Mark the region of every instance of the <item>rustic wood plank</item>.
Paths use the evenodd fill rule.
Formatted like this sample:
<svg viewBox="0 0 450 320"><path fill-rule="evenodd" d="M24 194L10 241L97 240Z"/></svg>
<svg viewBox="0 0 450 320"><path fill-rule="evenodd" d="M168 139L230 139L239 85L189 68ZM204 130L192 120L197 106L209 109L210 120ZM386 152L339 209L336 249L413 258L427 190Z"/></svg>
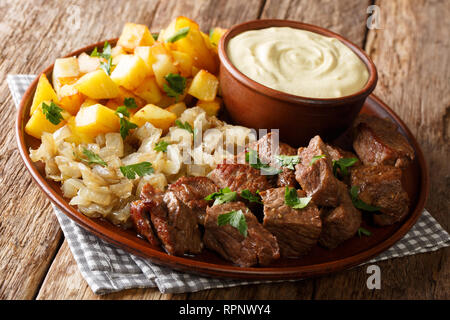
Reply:
<svg viewBox="0 0 450 320"><path fill-rule="evenodd" d="M268 0L262 12L261 19L268 19L273 18L295 20L320 26L331 30L347 38L362 48L365 36L367 13L367 8L371 1L369 0L342 0L338 1L332 0L318 0L314 1L302 0L292 0L286 1Z"/></svg>

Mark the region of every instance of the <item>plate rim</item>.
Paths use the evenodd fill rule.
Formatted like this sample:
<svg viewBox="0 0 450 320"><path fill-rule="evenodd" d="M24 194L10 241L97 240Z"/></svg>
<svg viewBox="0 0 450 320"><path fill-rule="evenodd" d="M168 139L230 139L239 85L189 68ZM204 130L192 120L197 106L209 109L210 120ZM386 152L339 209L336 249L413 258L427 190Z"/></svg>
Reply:
<svg viewBox="0 0 450 320"><path fill-rule="evenodd" d="M51 202L57 206L64 214L85 229L106 241L127 251L150 260L154 263L185 272L206 276L212 276L231 279L262 280L286 280L312 277L341 271L368 261L375 256L389 248L404 236L417 221L424 209L429 191L429 173L427 164L419 144L407 126L393 110L374 94L369 95L368 99L372 100L377 104L394 119L414 148L420 170L420 185L418 200L413 212L402 223L396 231L380 243L368 249L347 257L317 264L289 267L252 267L244 268L233 265L223 265L190 259L186 257L173 256L161 251L152 248L137 241L133 241L114 232L99 224L94 220L86 216L68 204L66 200L56 193L46 180L37 170L30 158L25 141L24 123L25 113L31 103L31 99L37 85L40 75L44 73L48 75L54 69L52 64L40 72L24 93L17 111L15 127L16 139L20 155L33 179ZM105 41L100 41L72 52L64 57L76 56L83 52L88 52L99 46L103 45ZM112 44L116 42L117 38L105 40Z"/></svg>

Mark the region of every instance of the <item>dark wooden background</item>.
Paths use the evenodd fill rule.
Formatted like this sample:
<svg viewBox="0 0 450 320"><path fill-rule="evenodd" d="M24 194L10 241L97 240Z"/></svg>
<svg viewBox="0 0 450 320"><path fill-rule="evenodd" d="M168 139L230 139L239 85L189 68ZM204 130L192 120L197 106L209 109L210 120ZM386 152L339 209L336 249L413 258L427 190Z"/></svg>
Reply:
<svg viewBox="0 0 450 320"><path fill-rule="evenodd" d="M161 1L77 0L67 1L45 0L0 0L0 116L2 122L0 132L0 299L448 299L450 295L450 272L449 249L379 262L382 283L380 290L369 290L366 286L366 266L319 278L290 283L245 286L183 294L162 294L156 289L138 289L102 296L94 295L81 275L68 247L48 200L31 179L20 158L16 145L13 127L16 111L5 80L7 74L36 74L59 57L91 43L118 36L124 23L129 21L146 24L155 32L179 15L184 15L198 22L205 32L212 26L229 27L236 23L259 18L276 18L297 20L322 26L345 36L366 50L378 67L379 81L375 93L396 111L416 136L424 151L431 172L431 188L427 208L445 229L449 231L450 172L449 168L450 106L449 82L450 78L450 1L402 0L291 0L281 1L273 0ZM379 7L380 29L366 29L367 7L375 4Z"/></svg>

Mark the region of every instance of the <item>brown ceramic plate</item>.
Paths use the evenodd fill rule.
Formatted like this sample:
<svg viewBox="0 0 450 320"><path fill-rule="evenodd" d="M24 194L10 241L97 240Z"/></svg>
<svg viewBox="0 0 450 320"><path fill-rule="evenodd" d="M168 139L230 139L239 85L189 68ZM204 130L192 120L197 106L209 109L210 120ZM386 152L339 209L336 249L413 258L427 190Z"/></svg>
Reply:
<svg viewBox="0 0 450 320"><path fill-rule="evenodd" d="M306 256L300 259L280 259L268 267L241 268L226 261L212 251L206 250L201 254L193 257L189 256L180 257L168 255L163 249L150 246L149 243L137 237L133 231L119 228L106 221L99 219L90 219L68 204L68 199L63 198L59 183L45 179L43 163L33 163L29 156L29 149L38 147L40 141L26 134L24 128L29 116L29 110L36 87L38 79L37 77L26 92L21 102L16 120L16 133L19 150L27 168L36 182L53 203L57 205L66 215L83 227L101 238L137 255L148 258L155 263L188 272L230 278L261 279L289 279L302 278L321 275L349 268L368 260L387 249L404 236L415 223L423 210L428 191L428 176L426 164L420 147L408 128L390 108L374 95L369 96L364 105L362 112L389 118L398 125L400 131L409 141L415 150L416 158L404 174L404 185L411 199L411 210L405 220L388 227L377 228L363 223L364 227L372 232L372 236L360 238L356 236L345 242L337 248L330 251L317 246ZM91 52L95 46L102 47L103 41L73 52L69 56L77 55L83 52ZM50 77L53 65L42 71ZM338 139L341 146L345 148L345 139ZM116 40L110 40L111 44Z"/></svg>

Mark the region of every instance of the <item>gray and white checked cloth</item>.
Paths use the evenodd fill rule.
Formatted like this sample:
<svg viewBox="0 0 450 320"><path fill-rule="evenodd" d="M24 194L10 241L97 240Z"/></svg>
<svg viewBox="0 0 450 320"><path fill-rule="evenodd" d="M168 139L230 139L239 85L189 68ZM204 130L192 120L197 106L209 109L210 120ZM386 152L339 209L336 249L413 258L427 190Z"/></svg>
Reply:
<svg viewBox="0 0 450 320"><path fill-rule="evenodd" d="M88 232L65 215L61 210L54 206L54 211L73 255L83 276L95 294L106 294L132 288L145 288L156 287L163 293L174 293L193 292L213 288L222 288L248 284L263 283L259 281L228 280L199 276L180 272L154 264L147 260L124 251ZM437 250L450 245L450 236L425 209L418 221L406 235L393 246L375 258L364 263L372 263L383 260ZM35 75L8 75L7 80L14 102L18 106L23 95L31 82L35 79Z"/></svg>

